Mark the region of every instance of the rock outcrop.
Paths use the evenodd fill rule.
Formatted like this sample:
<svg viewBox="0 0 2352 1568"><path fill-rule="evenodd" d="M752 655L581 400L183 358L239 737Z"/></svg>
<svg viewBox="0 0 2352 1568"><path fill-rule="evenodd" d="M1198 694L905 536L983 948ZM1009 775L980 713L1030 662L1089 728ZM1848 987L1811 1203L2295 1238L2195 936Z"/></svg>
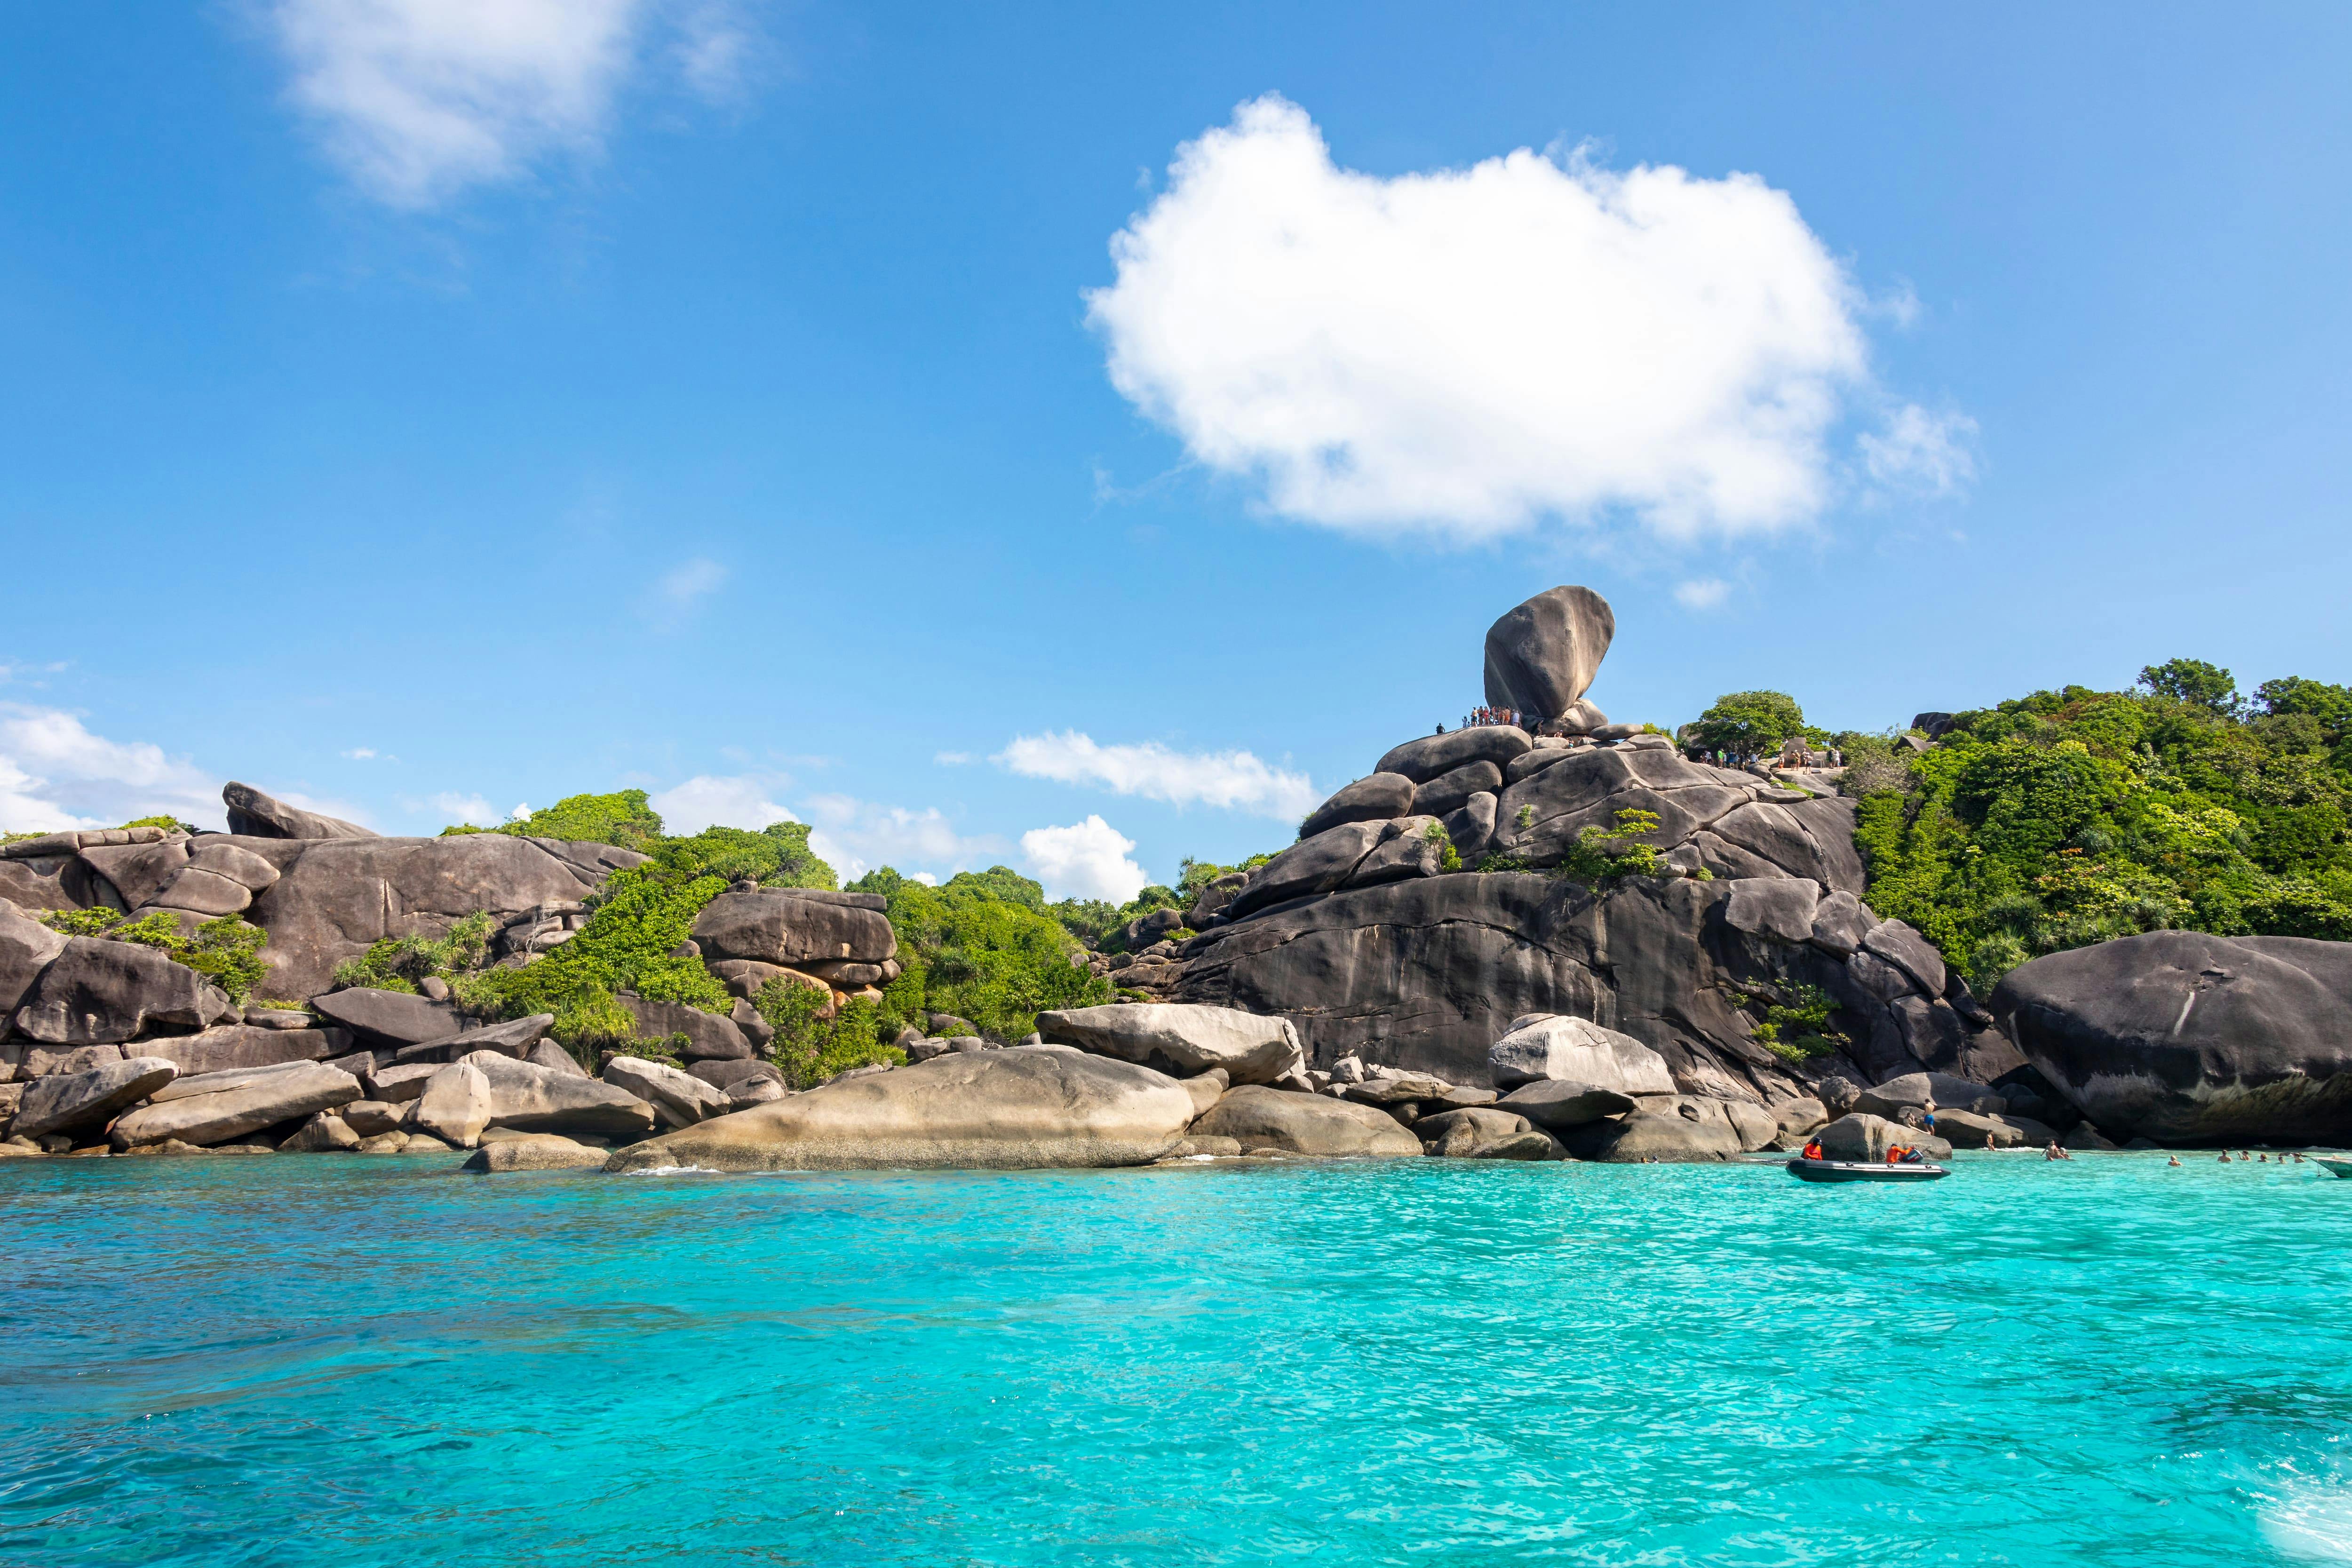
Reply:
<svg viewBox="0 0 2352 1568"><path fill-rule="evenodd" d="M1065 1047L1019 1047L992 1051L953 1054L897 1070L848 1079L648 1141L615 1152L606 1169L620 1172L686 1167L717 1171L941 1167L1006 1168L1132 1165L1155 1161L1174 1147L1193 1117L1193 1097L1174 1080L1153 1070Z"/></svg>
<svg viewBox="0 0 2352 1568"><path fill-rule="evenodd" d="M1602 597L1586 587L1563 585L1534 596L1496 620L1486 637L1484 688L1486 704L1549 719L1566 716L1590 687L1614 636L1613 612Z"/></svg>
<svg viewBox="0 0 2352 1568"><path fill-rule="evenodd" d="M1325 1097L1296 1094L1264 1087L1244 1087L1231 1090L1192 1125L1194 1135L1234 1140L1244 1152L1266 1152L1329 1158L1413 1158L1423 1153L1420 1141L1392 1116L1378 1108Z"/></svg>
<svg viewBox="0 0 2352 1568"><path fill-rule="evenodd" d="M1174 1078L1188 1079L1217 1068L1234 1084L1268 1084L1283 1077L1301 1062L1302 1047L1297 1030L1286 1018L1198 1005L1118 1004L1038 1014L1037 1026L1045 1039L1152 1068Z"/></svg>
<svg viewBox="0 0 2352 1568"><path fill-rule="evenodd" d="M247 784L231 781L223 791L231 834L290 840L359 839L379 837L372 831L356 824L289 805Z"/></svg>
<svg viewBox="0 0 2352 1568"><path fill-rule="evenodd" d="M2263 1140L2336 1142L2352 1141L2352 1037L2342 1022L2352 1009L2352 944L2284 937L2227 937L2166 930L2044 956L2012 971L1994 992L1990 1007L2042 1076L2112 1141L2145 1137L2160 1143L2199 1145Z"/></svg>

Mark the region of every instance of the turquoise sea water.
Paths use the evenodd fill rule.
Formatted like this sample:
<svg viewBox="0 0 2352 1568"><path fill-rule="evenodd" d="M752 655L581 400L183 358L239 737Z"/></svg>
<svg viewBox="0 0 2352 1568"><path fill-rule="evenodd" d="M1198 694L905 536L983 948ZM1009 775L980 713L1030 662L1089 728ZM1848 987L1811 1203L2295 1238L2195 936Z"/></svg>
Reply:
<svg viewBox="0 0 2352 1568"><path fill-rule="evenodd" d="M2159 1154L2040 1160L1979 1154L1930 1188L1809 1188L1773 1167L1270 1163L1112 1172L724 1177L464 1176L448 1157L12 1163L0 1178L0 1562L14 1563L520 1564L1801 1563L2244 1564L2352 1560L2352 1185L2306 1167L2167 1166Z"/></svg>

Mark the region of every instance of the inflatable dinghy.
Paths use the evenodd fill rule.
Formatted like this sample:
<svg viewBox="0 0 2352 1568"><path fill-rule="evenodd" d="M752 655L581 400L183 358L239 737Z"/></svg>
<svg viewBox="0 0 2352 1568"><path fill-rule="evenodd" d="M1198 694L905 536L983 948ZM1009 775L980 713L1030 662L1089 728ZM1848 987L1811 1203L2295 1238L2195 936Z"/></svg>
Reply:
<svg viewBox="0 0 2352 1568"><path fill-rule="evenodd" d="M1820 1183L1872 1182L1914 1183L1933 1181L1949 1174L1947 1168L1930 1163L1891 1164L1884 1162L1844 1162L1806 1159L1801 1156L1786 1162L1787 1172L1803 1181Z"/></svg>

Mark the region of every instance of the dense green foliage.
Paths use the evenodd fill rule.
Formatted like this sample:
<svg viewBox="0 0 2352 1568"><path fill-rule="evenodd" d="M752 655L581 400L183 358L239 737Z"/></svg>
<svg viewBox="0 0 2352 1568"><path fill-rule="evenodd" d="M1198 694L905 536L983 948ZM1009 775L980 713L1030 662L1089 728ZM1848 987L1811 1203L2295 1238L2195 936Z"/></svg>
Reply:
<svg viewBox="0 0 2352 1568"><path fill-rule="evenodd" d="M796 1089L812 1088L840 1073L860 1067L904 1063L905 1053L891 1043L901 1026L885 1008L863 998L852 998L829 1017L824 1016L829 1003L829 993L787 978L778 978L761 987L754 1005L776 1032L767 1058L782 1074L787 1086Z"/></svg>
<svg viewBox="0 0 2352 1568"><path fill-rule="evenodd" d="M1753 690L1723 695L1682 732L1683 742L1707 752L1721 752L1738 759L1752 759L1778 750L1784 741L1810 735L1801 707L1790 696L1773 690Z"/></svg>
<svg viewBox="0 0 2352 1568"><path fill-rule="evenodd" d="M1176 886L1148 885L1124 905L1113 906L1106 900L1065 900L1044 907L1071 933L1108 952L1123 951L1125 943L1118 934L1122 927L1141 917L1163 909L1189 910L1197 902L1211 883L1231 872L1254 870L1275 858L1272 852L1255 855L1231 866L1186 858L1180 862L1180 876Z"/></svg>
<svg viewBox="0 0 2352 1568"><path fill-rule="evenodd" d="M109 938L150 947L204 975L241 1006L268 972L259 953L268 940L266 931L235 914L202 922L192 934L184 934L178 918L160 910L134 920L111 908L99 907L85 910L39 912L35 918L66 936Z"/></svg>
<svg viewBox="0 0 2352 1568"><path fill-rule="evenodd" d="M628 790L604 795L582 795L562 798L553 806L487 830L462 824L443 829L443 836L488 831L515 836L604 843L648 853L663 838L663 820L650 806L643 790Z"/></svg>
<svg viewBox="0 0 2352 1568"><path fill-rule="evenodd" d="M2145 670L2136 691L2105 693L2072 686L1966 714L1924 754L1876 761L1860 788L1857 839L1869 865L1871 906L1921 929L1981 989L2031 956L2165 927L2352 940L2352 689L2298 679L2266 682L2245 702L2226 669L2179 659Z"/></svg>
<svg viewBox="0 0 2352 1568"><path fill-rule="evenodd" d="M1821 988L1806 984L1762 990L1756 999L1762 1007L1762 1017L1752 1028L1755 1039L1775 1054L1791 1062L1801 1062L1833 1052L1849 1043L1845 1036L1826 1029L1827 1023L1837 1004Z"/></svg>
<svg viewBox="0 0 2352 1568"><path fill-rule="evenodd" d="M614 871L593 899L589 921L573 937L526 967L495 970L467 977L457 988L459 1001L472 1011L508 1018L541 1011L556 1015L555 1035L567 1047L618 1047L634 1037L626 1012L613 1000L624 989L647 999L682 1004L724 1016L732 1001L698 957L675 955L704 907L738 878L749 877L766 886L834 886L832 868L808 852L806 825L787 823L758 832L716 826L689 837L641 839L651 858L645 864Z"/></svg>
<svg viewBox="0 0 2352 1568"><path fill-rule="evenodd" d="M1658 831L1661 820L1656 813L1636 808L1622 808L1615 813L1617 826L1609 830L1591 825L1580 830L1577 842L1559 862L1555 874L1570 880L1591 883L1629 875L1662 875L1670 869L1660 852L1643 837Z"/></svg>
<svg viewBox="0 0 2352 1568"><path fill-rule="evenodd" d="M419 983L431 976L453 981L479 967L485 960L493 926L489 913L478 911L457 922L446 937L437 940L413 935L378 940L360 957L339 964L331 976L336 986L373 988L415 994Z"/></svg>
<svg viewBox="0 0 2352 1568"><path fill-rule="evenodd" d="M898 942L901 975L886 986L877 1022L887 1039L908 1023L920 1027L928 1012L941 1012L965 1018L997 1038L1017 1038L1032 1031L1037 1011L1096 1005L1109 1000L1109 985L1083 968L1084 951L1047 910L1040 885L1002 866L961 874L933 889L883 868L853 883L853 890L883 894Z"/></svg>

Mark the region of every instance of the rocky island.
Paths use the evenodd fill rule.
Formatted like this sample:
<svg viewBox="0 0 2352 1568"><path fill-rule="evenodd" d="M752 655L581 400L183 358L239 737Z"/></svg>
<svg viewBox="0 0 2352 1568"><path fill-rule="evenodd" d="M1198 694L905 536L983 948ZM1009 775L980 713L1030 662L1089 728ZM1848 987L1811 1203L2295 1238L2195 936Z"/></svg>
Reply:
<svg viewBox="0 0 2352 1568"><path fill-rule="evenodd" d="M1702 731L1612 721L1586 698L1615 630L1609 605L1587 588L1559 586L1506 613L1485 640L1485 722L1402 741L1304 819L1296 842L1080 942L1018 891L990 916L1046 1002L982 1025L917 1002L949 967L924 942L955 911L890 873L845 890L786 829L672 840L628 814L395 839L229 784L226 834L163 821L10 839L0 865L0 1156L464 1152L469 1170L1097 1166L1257 1156L1641 1161L1718 1160L1821 1135L1833 1152L1874 1158L1894 1140L1934 1148L2342 1142L2352 1130L2352 943L2307 936L2157 929L2073 944L2011 964L1979 998L1958 955L1870 901L1891 879L1884 795L1851 787L1857 764L1786 735L1750 753ZM1920 758L1956 731L1953 715L1924 714L1887 753Z"/></svg>

